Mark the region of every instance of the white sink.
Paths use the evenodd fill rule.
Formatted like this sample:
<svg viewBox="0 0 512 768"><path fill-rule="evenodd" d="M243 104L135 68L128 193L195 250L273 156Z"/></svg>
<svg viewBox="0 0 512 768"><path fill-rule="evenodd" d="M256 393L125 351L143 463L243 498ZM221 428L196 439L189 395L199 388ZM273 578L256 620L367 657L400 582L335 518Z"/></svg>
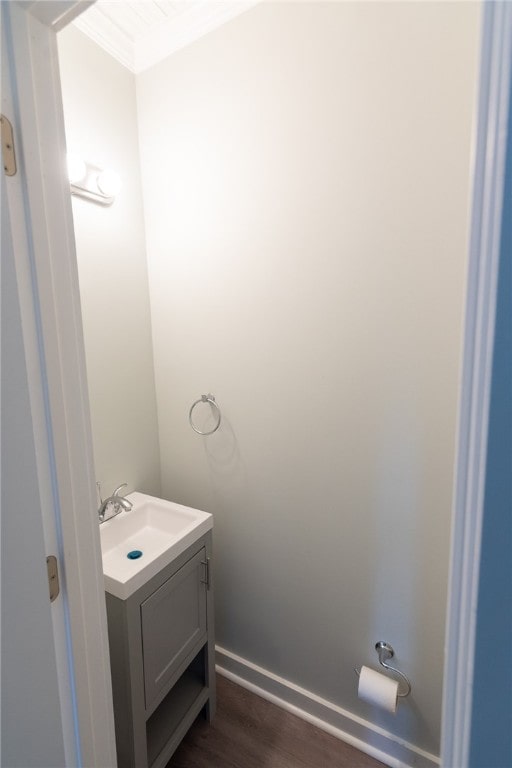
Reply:
<svg viewBox="0 0 512 768"><path fill-rule="evenodd" d="M212 514L137 492L133 492L125 497L133 503L133 508L129 511L123 511L118 515L100 525L100 534L105 588L107 592L124 600L172 561L209 530L213 527ZM130 559L127 553L143 552L137 559Z"/></svg>

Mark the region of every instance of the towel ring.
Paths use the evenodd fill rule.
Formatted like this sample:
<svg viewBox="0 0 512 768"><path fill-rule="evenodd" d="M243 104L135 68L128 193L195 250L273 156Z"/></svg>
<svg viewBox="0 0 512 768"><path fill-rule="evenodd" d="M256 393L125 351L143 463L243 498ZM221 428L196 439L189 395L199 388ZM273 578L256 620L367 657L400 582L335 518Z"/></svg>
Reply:
<svg viewBox="0 0 512 768"><path fill-rule="evenodd" d="M210 435L217 431L221 422L221 412L219 407L215 400L214 395L210 394L202 395L200 399L196 400L192 405L189 412L189 421L190 425L195 432L201 435ZM192 418L193 410L200 403L209 403L217 410L217 422L213 429L209 431L201 431L194 423Z"/></svg>

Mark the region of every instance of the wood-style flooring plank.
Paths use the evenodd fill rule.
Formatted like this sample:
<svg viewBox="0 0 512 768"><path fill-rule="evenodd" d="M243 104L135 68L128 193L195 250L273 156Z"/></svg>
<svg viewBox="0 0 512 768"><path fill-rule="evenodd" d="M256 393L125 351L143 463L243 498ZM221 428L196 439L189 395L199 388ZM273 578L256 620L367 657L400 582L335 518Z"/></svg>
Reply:
<svg viewBox="0 0 512 768"><path fill-rule="evenodd" d="M200 715L168 764L167 768L384 768L383 764L342 741L226 679L218 675L217 680L217 715L210 725Z"/></svg>

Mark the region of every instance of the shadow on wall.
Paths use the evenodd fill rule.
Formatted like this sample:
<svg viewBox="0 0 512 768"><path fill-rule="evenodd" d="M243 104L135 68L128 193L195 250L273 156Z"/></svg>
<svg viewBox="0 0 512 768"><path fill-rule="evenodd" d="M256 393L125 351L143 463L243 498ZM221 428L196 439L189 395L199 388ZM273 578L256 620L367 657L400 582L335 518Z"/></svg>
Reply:
<svg viewBox="0 0 512 768"><path fill-rule="evenodd" d="M229 498L230 504L244 497L248 489L247 474L241 455L238 442L232 424L223 412L221 427L211 435L203 437L205 454L208 464L211 489L217 503L226 504L226 494ZM212 413L201 428L205 431L214 427L216 419L216 414Z"/></svg>

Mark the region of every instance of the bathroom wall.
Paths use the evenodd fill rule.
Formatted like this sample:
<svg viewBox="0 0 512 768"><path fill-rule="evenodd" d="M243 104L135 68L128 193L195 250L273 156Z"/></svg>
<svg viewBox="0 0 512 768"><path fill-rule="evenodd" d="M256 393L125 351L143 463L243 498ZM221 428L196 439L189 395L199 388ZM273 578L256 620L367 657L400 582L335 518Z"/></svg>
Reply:
<svg viewBox="0 0 512 768"><path fill-rule="evenodd" d="M113 205L107 208L77 197L72 197L83 318L96 474L105 497L121 482L128 482L130 491L135 489L160 495L159 451L142 197L141 191L134 75L70 25L58 35L59 52L68 150L99 166L112 168L121 175L123 186Z"/></svg>
<svg viewBox="0 0 512 768"><path fill-rule="evenodd" d="M467 242L471 131L477 66L479 5L471 3L263 3L136 77L160 440L163 495L214 513L217 639L220 646L318 696L422 750L438 755L455 424ZM357 699L354 665L376 663L374 644L380 638L394 644L397 664L410 676L414 692L393 717ZM208 439L196 435L187 423L190 404L207 391L215 395L224 415L221 428ZM195 411L200 427L209 423L204 406Z"/></svg>

